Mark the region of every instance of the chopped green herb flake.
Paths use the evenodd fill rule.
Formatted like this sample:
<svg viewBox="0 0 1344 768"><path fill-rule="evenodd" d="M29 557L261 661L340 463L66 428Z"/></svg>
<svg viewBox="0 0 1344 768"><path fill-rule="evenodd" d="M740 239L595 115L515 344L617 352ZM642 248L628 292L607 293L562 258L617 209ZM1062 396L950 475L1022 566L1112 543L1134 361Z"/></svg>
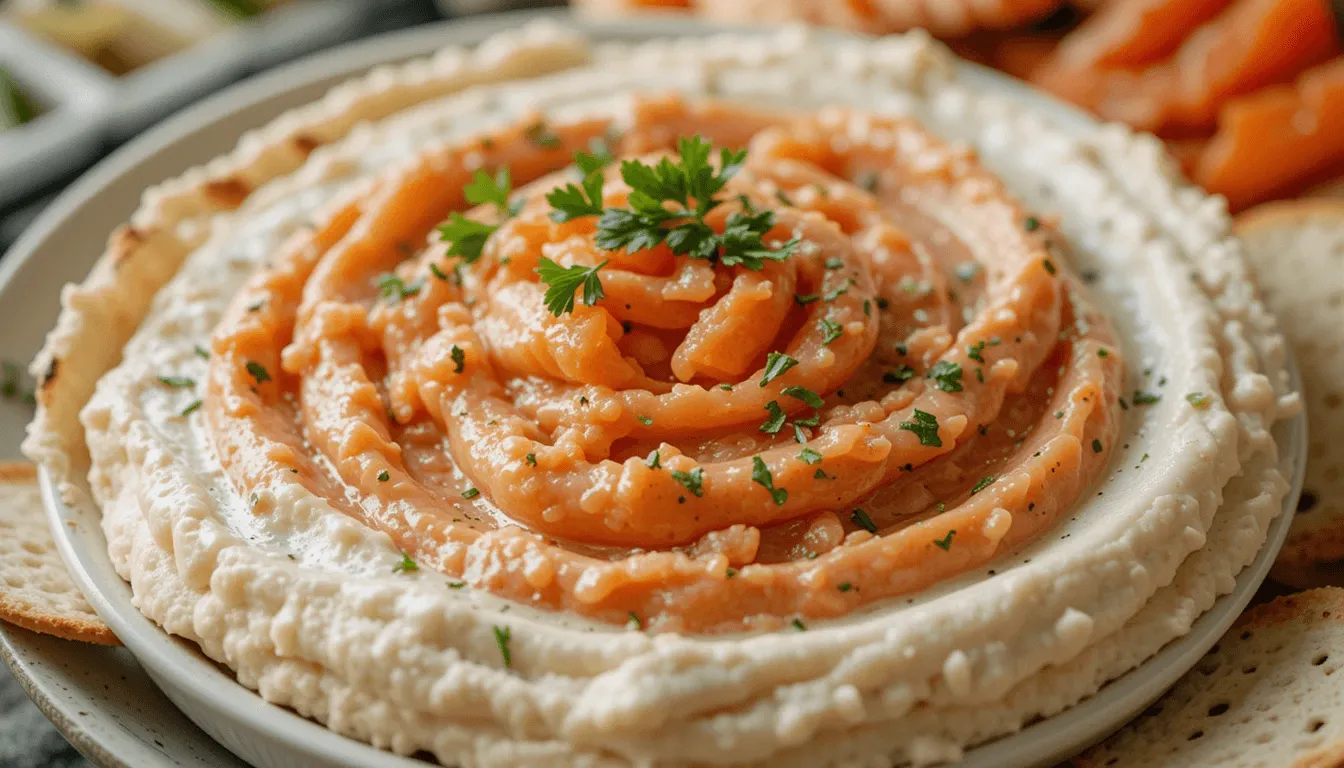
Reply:
<svg viewBox="0 0 1344 768"><path fill-rule="evenodd" d="M922 445L930 447L941 447L943 444L938 434L938 422L934 415L918 409L913 410L913 421L904 421L899 424L899 429L915 433Z"/></svg>
<svg viewBox="0 0 1344 768"><path fill-rule="evenodd" d="M487 240L499 227L467 218L459 213L452 213L448 222L439 226L440 239L451 244L446 255L459 257L467 264L475 263L480 257Z"/></svg>
<svg viewBox="0 0 1344 768"><path fill-rule="evenodd" d="M769 414L767 418L758 428L760 432L771 434L777 434L784 425L787 417L786 413L776 400L771 400L765 405L765 409Z"/></svg>
<svg viewBox="0 0 1344 768"><path fill-rule="evenodd" d="M798 618L794 618L792 621L792 625L796 630L801 631L806 631L807 627L802 620Z"/></svg>
<svg viewBox="0 0 1344 768"><path fill-rule="evenodd" d="M453 345L450 349L450 357L454 365L454 373L463 373L465 366L465 351L456 345Z"/></svg>
<svg viewBox="0 0 1344 768"><path fill-rule="evenodd" d="M1186 399L1196 410L1204 410L1209 408L1213 402L1208 396L1201 392L1192 392L1186 395Z"/></svg>
<svg viewBox="0 0 1344 768"><path fill-rule="evenodd" d="M1161 398L1159 394L1142 391L1135 391L1132 400L1133 404L1138 405L1150 405L1159 402Z"/></svg>
<svg viewBox="0 0 1344 768"><path fill-rule="evenodd" d="M383 470L378 473L377 478L380 482L385 482L390 480L390 474L387 470Z"/></svg>
<svg viewBox="0 0 1344 768"><path fill-rule="evenodd" d="M930 369L929 377L933 379L935 387L946 392L958 392L964 390L961 383L962 369L959 364L948 361L939 361Z"/></svg>
<svg viewBox="0 0 1344 768"><path fill-rule="evenodd" d="M187 405L180 413L181 416L187 416L197 410L203 405L203 401L198 399Z"/></svg>
<svg viewBox="0 0 1344 768"><path fill-rule="evenodd" d="M980 340L975 344L967 347L967 354L970 359L983 363L985 362L982 353L987 343L985 340Z"/></svg>
<svg viewBox="0 0 1344 768"><path fill-rule="evenodd" d="M460 492L463 499L472 499L477 497L480 495L480 491L472 486Z"/></svg>
<svg viewBox="0 0 1344 768"><path fill-rule="evenodd" d="M203 359L210 359L210 355L209 351L199 345L194 345L194 353L199 357Z"/></svg>
<svg viewBox="0 0 1344 768"><path fill-rule="evenodd" d="M803 448L798 455L798 459L806 464L813 465L820 463L823 457L820 453L810 448Z"/></svg>
<svg viewBox="0 0 1344 768"><path fill-rule="evenodd" d="M409 573L420 570L418 564L406 552L401 552L402 559L393 569L393 573Z"/></svg>
<svg viewBox="0 0 1344 768"><path fill-rule="evenodd" d="M956 532L955 529L950 529L942 539L934 539L932 544L946 551L950 550L952 539Z"/></svg>
<svg viewBox="0 0 1344 768"><path fill-rule="evenodd" d="M544 120L540 120L525 128L525 138L533 144L544 149L556 149L562 147L562 141L548 126Z"/></svg>
<svg viewBox="0 0 1344 768"><path fill-rule="evenodd" d="M628 624L639 630L643 630L643 624L640 618L633 610L628 613Z"/></svg>
<svg viewBox="0 0 1344 768"><path fill-rule="evenodd" d="M511 627L507 626L501 627L497 625L493 627L493 631L497 646L504 663L505 668L511 668L512 659L510 646L511 640Z"/></svg>
<svg viewBox="0 0 1344 768"><path fill-rule="evenodd" d="M703 497L703 469L697 466L688 472L678 471L672 471L670 474L675 481L681 484L696 497Z"/></svg>
<svg viewBox="0 0 1344 768"><path fill-rule="evenodd" d="M1040 228L1041 223L1037 217L1033 216L1027 216L1023 221L1023 228L1029 232L1035 231Z"/></svg>
<svg viewBox="0 0 1344 768"><path fill-rule="evenodd" d="M873 534L879 533L877 527L865 510L856 507L852 512L850 518L851 522Z"/></svg>
<svg viewBox="0 0 1344 768"><path fill-rule="evenodd" d="M157 378L159 382L171 388L191 388L196 385L196 381L188 377L161 376Z"/></svg>
<svg viewBox="0 0 1344 768"><path fill-rule="evenodd" d="M818 320L818 326L823 333L822 344L827 345L840 338L843 334L843 325L828 318L822 318Z"/></svg>
<svg viewBox="0 0 1344 768"><path fill-rule="evenodd" d="M254 361L247 361L245 368L255 381L259 384L271 381L271 377L265 367L261 364Z"/></svg>
<svg viewBox="0 0 1344 768"><path fill-rule="evenodd" d="M899 368L892 371L883 372L883 379L884 383L899 383L904 382L912 378L915 373L913 368L908 365L904 365Z"/></svg>
<svg viewBox="0 0 1344 768"><path fill-rule="evenodd" d="M836 586L839 592L849 592L854 589L850 582L843 582Z"/></svg>
<svg viewBox="0 0 1344 768"><path fill-rule="evenodd" d="M768 466L760 456L754 456L752 460L753 465L752 480L761 485L769 492L776 505L783 505L788 497L787 489L774 487L772 474Z"/></svg>
<svg viewBox="0 0 1344 768"><path fill-rule="evenodd" d="M989 486L997 479L993 476L986 476L977 482L972 488L969 495L975 495Z"/></svg>
<svg viewBox="0 0 1344 768"><path fill-rule="evenodd" d="M1102 442L1098 439L1094 439L1092 442L1092 447L1095 453L1101 453L1104 448Z"/></svg>
<svg viewBox="0 0 1344 768"><path fill-rule="evenodd" d="M653 469L657 469L661 468L661 462L660 451L655 449L656 450L651 451L645 461L647 467Z"/></svg>
<svg viewBox="0 0 1344 768"><path fill-rule="evenodd" d="M1050 259L1042 259L1042 264L1048 274L1052 275L1052 276L1057 274L1057 270L1055 266Z"/></svg>
<svg viewBox="0 0 1344 768"><path fill-rule="evenodd" d="M798 365L798 361L785 353L772 351L767 354L767 361L761 381L760 386L765 386L791 368Z"/></svg>
<svg viewBox="0 0 1344 768"><path fill-rule="evenodd" d="M782 394L802 401L812 408L821 408L823 405L823 400L821 396L814 392L804 387L794 385L786 387L781 390Z"/></svg>
<svg viewBox="0 0 1344 768"><path fill-rule="evenodd" d="M537 461L535 453L529 453L524 456L525 461L528 465L533 467L537 466Z"/></svg>

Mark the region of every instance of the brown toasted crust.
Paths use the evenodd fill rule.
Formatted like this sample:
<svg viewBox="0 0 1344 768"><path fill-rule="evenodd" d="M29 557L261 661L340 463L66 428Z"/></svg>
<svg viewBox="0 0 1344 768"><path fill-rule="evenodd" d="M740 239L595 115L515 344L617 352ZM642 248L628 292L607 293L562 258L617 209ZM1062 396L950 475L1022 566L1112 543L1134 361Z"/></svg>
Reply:
<svg viewBox="0 0 1344 768"><path fill-rule="evenodd" d="M1344 203L1344 199L1322 198L1282 201L1260 206L1238 216L1235 229L1247 244L1247 258L1256 273L1267 304L1277 313L1283 330L1293 348L1303 380L1310 444L1306 483L1290 535L1277 560L1273 578L1300 588L1344 583L1344 528L1344 444L1335 438L1344 427L1344 341L1337 330L1344 322L1344 246Z"/></svg>
<svg viewBox="0 0 1344 768"><path fill-rule="evenodd" d="M84 642L109 645L120 644L115 635L94 613L65 571L46 523L36 490L36 471L34 465L24 462L2 462L0 466L0 619L32 631Z"/></svg>

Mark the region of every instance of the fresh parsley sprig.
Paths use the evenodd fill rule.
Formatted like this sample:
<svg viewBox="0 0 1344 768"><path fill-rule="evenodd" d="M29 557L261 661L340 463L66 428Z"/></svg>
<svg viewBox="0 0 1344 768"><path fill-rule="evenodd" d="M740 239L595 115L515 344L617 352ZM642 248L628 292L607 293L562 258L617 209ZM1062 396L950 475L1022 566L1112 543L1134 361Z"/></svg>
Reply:
<svg viewBox="0 0 1344 768"><path fill-rule="evenodd" d="M498 229L498 225L493 225L467 218L460 213L452 213L448 222L439 226L440 239L451 244L446 255L459 257L467 264L475 263L479 259L488 238ZM506 166L501 166L492 178L484 169L476 169L471 182L462 188L466 199L472 205L495 204L502 216L507 218L517 214L522 204L521 200L510 204L509 199L512 190L510 169Z"/></svg>
<svg viewBox="0 0 1344 768"><path fill-rule="evenodd" d="M541 257L536 271L540 277L541 281L547 284L544 300L549 311L557 317L574 309L576 292L582 287L583 293L583 303L587 306L592 306L605 296L597 273L609 262L605 260L591 268L578 265L563 268L549 258Z"/></svg>

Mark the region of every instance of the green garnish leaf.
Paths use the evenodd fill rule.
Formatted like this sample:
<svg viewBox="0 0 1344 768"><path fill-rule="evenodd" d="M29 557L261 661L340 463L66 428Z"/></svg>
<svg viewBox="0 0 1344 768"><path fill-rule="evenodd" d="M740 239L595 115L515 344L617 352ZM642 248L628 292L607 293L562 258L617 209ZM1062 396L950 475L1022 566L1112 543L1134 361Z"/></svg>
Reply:
<svg viewBox="0 0 1344 768"><path fill-rule="evenodd" d="M454 365L454 373L463 373L465 366L465 351L456 345L452 345L450 349L450 357Z"/></svg>
<svg viewBox="0 0 1344 768"><path fill-rule="evenodd" d="M549 127L544 120L540 120L525 129L525 139L537 146L546 149L556 149L561 147L563 142Z"/></svg>
<svg viewBox="0 0 1344 768"><path fill-rule="evenodd" d="M1101 453L1104 448L1102 442L1098 439L1094 439L1091 444L1093 449L1095 453Z"/></svg>
<svg viewBox="0 0 1344 768"><path fill-rule="evenodd" d="M784 425L787 417L785 412L776 400L770 400L765 407L769 415L767 419L759 427L759 431L770 434L777 434Z"/></svg>
<svg viewBox="0 0 1344 768"><path fill-rule="evenodd" d="M820 463L823 457L820 453L812 449L805 447L799 452L798 459L809 465L814 465Z"/></svg>
<svg viewBox="0 0 1344 768"><path fill-rule="evenodd" d="M936 416L918 409L913 410L913 421L904 421L899 424L899 429L914 432L922 445L932 447L941 447L943 444L938 434L938 424Z"/></svg>
<svg viewBox="0 0 1344 768"><path fill-rule="evenodd" d="M856 525L874 534L878 533L877 527L868 514L862 508L856 508L852 511L850 519Z"/></svg>
<svg viewBox="0 0 1344 768"><path fill-rule="evenodd" d="M157 377L159 382L171 388L191 388L196 385L196 381L188 377L164 376Z"/></svg>
<svg viewBox="0 0 1344 768"><path fill-rule="evenodd" d="M210 352L206 349L199 345L194 345L194 352L198 357L209 360L210 356Z"/></svg>
<svg viewBox="0 0 1344 768"><path fill-rule="evenodd" d="M528 465L533 467L537 466L537 461L535 453L529 453L525 455L525 461Z"/></svg>
<svg viewBox="0 0 1344 768"><path fill-rule="evenodd" d="M945 551L951 550L950 549L953 537L956 532L955 529L950 529L942 539L934 539L932 543Z"/></svg>
<svg viewBox="0 0 1344 768"><path fill-rule="evenodd" d="M783 488L775 488L773 482L773 476L767 464L758 456L753 456L753 463L752 480L766 488L777 505L783 505L788 497L788 491Z"/></svg>
<svg viewBox="0 0 1344 768"><path fill-rule="evenodd" d="M470 500L479 496L480 495L480 491L474 487L469 487L461 492L462 498Z"/></svg>
<svg viewBox="0 0 1344 768"><path fill-rule="evenodd" d="M475 263L480 257L487 239L497 230L497 226L469 219L459 213L452 213L448 222L439 226L438 230L442 241L451 243L446 255L459 257L467 264Z"/></svg>
<svg viewBox="0 0 1344 768"><path fill-rule="evenodd" d="M904 382L912 378L915 373L914 369L908 365L904 365L893 371L884 372L882 378L885 383L899 383Z"/></svg>
<svg viewBox="0 0 1344 768"><path fill-rule="evenodd" d="M673 479L681 484L696 497L703 497L703 491L702 485L703 481L703 469L697 466L688 472L678 471L672 471L670 474Z"/></svg>
<svg viewBox="0 0 1344 768"><path fill-rule="evenodd" d="M633 611L629 611L628 614L629 619L627 623L633 625L636 629L641 630L643 629L643 623L637 614Z"/></svg>
<svg viewBox="0 0 1344 768"><path fill-rule="evenodd" d="M1212 402L1210 397L1201 392L1192 392L1186 395L1187 400L1196 410L1204 410L1209 408Z"/></svg>
<svg viewBox="0 0 1344 768"><path fill-rule="evenodd" d="M964 390L961 383L962 369L959 364L948 361L939 361L930 370L929 377L933 379L935 387L946 392L958 392Z"/></svg>
<svg viewBox="0 0 1344 768"><path fill-rule="evenodd" d="M987 343L985 340L980 340L975 344L967 347L967 354L970 359L983 363L985 362L982 353Z"/></svg>
<svg viewBox="0 0 1344 768"><path fill-rule="evenodd" d="M392 570L393 573L408 573L420 570L417 562L403 551L401 560Z"/></svg>
<svg viewBox="0 0 1344 768"><path fill-rule="evenodd" d="M508 198L511 192L511 175L508 166L501 166L493 178L483 169L476 169L472 181L462 189L468 202L477 205L492 203L496 205L501 213L508 215L517 212L510 206Z"/></svg>
<svg viewBox="0 0 1344 768"><path fill-rule="evenodd" d="M782 388L781 393L782 394L802 401L812 408L821 408L823 405L823 400L821 396L807 388L795 385Z"/></svg>
<svg viewBox="0 0 1344 768"><path fill-rule="evenodd" d="M548 310L557 317L574 309L576 291L583 288L583 301L586 306L592 306L605 296L598 273L608 262L605 260L595 266L589 267L574 265L567 268L561 267L549 258L541 257L535 271L539 274L541 281L548 285L544 299Z"/></svg>
<svg viewBox="0 0 1344 768"><path fill-rule="evenodd" d="M1132 398L1133 405L1150 405L1159 402L1161 398L1160 394L1136 390Z"/></svg>
<svg viewBox="0 0 1344 768"><path fill-rule="evenodd" d="M507 626L501 627L495 624L493 631L497 646L502 657L505 668L511 668L512 659L510 646L511 640L511 627Z"/></svg>
<svg viewBox="0 0 1344 768"><path fill-rule="evenodd" d="M181 416L187 416L199 409L203 405L203 401L198 399L187 405L180 413Z"/></svg>
<svg viewBox="0 0 1344 768"><path fill-rule="evenodd" d="M828 318L822 318L818 320L818 325L823 334L822 345L828 345L843 335L843 325Z"/></svg>
<svg viewBox="0 0 1344 768"><path fill-rule="evenodd" d="M272 380L266 368L261 364L254 361L247 361L245 367L247 371L258 384L264 383Z"/></svg>
<svg viewBox="0 0 1344 768"><path fill-rule="evenodd" d="M972 488L970 492L972 496L983 490L992 484L997 479L993 476L986 476L977 482Z"/></svg>
<svg viewBox="0 0 1344 768"><path fill-rule="evenodd" d="M648 456L645 461L647 467L653 469L657 469L661 468L660 450L654 449Z"/></svg>
<svg viewBox="0 0 1344 768"><path fill-rule="evenodd" d="M546 200L552 207L549 217L558 224L589 216L601 216L603 212L603 175L594 171L584 177L581 186L571 183L550 192L546 195Z"/></svg>
<svg viewBox="0 0 1344 768"><path fill-rule="evenodd" d="M791 368L797 365L799 361L784 353L772 351L768 353L767 360L760 386L765 386Z"/></svg>
<svg viewBox="0 0 1344 768"><path fill-rule="evenodd" d="M383 470L378 473L377 478L380 482L385 482L390 480L390 474L387 470Z"/></svg>

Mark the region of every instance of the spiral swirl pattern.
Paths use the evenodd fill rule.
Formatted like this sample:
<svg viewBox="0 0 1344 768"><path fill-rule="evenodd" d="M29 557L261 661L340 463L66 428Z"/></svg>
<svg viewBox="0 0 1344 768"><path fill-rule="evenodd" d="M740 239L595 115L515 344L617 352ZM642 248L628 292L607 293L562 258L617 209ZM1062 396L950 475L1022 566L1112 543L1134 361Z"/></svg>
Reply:
<svg viewBox="0 0 1344 768"><path fill-rule="evenodd" d="M572 154L613 131L607 119L546 125L534 117L463 144L428 149L408 168L394 169L293 238L237 298L214 337L205 412L216 451L245 498L264 514L268 486L297 479L335 507L386 533L414 560L469 588L611 622L635 621L650 629L701 631L778 626L791 620L842 615L874 600L915 591L1031 541L1068 509L1103 469L1115 434L1122 364L1111 330L1063 259L1059 236L1023 211L969 152L942 143L911 121L840 110L787 118L720 103L640 100L614 147L618 156L656 159L691 134L749 152L705 221L721 233L733 212L773 210L767 246L798 240L792 256L752 269L675 255L666 245L635 251L599 249L596 216L556 222L544 193L573 179ZM431 233L451 212L469 209L463 191L475 169L506 167L519 182L516 214L481 205L466 215L498 226L473 264L461 265ZM543 257L563 267L601 265L602 299L555 316L536 273ZM627 206L630 191L615 164L604 169L603 205Z"/></svg>

